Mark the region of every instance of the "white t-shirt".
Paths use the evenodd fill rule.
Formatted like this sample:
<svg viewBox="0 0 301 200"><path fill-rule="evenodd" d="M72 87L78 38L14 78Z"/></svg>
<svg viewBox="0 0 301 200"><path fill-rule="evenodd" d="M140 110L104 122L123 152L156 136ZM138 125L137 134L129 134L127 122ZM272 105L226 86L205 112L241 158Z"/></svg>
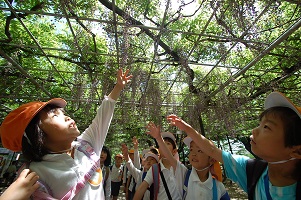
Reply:
<svg viewBox="0 0 301 200"><path fill-rule="evenodd" d="M61 154L48 154L43 157L43 161L39 162L31 162L29 168L38 174L41 182L45 183L49 187L48 190L52 193L54 198L61 199L72 188L76 185L79 179L87 173L91 169L92 163L85 154L75 148L74 155L74 159L65 153ZM92 123L78 138L89 142L93 148L95 153L99 158L113 114L114 108L116 101L106 96L98 110L96 116L93 120ZM97 187L87 182L79 192L72 200L104 199L104 194L102 181Z"/></svg>
<svg viewBox="0 0 301 200"><path fill-rule="evenodd" d="M208 200L213 198L213 179L211 174L209 171L209 176L207 180L204 182L200 181L200 180L194 167L192 167L192 170L188 181L188 185L186 193L186 200L204 199ZM178 189L183 192L184 183L186 174L188 170L187 167L180 162L178 160L176 171L176 178L180 184L178 185ZM223 183L220 182L216 180L217 194L218 199L219 199L227 192L223 184Z"/></svg>
<svg viewBox="0 0 301 200"><path fill-rule="evenodd" d="M112 166L111 172L110 170L111 177L111 181L114 182L120 182L122 178L123 171L122 171L124 167L123 166L122 164L118 169L115 164Z"/></svg>
<svg viewBox="0 0 301 200"><path fill-rule="evenodd" d="M136 183L136 190L139 187L142 182L142 178L144 171L144 170L137 169L133 164L131 160L130 160L126 163L126 167L127 165L129 172L133 175L131 176L135 179ZM143 197L143 200L150 200L150 191L148 190L147 189Z"/></svg>
<svg viewBox="0 0 301 200"><path fill-rule="evenodd" d="M165 168L165 167L161 161L159 162L160 166L160 167L166 181L169 192L172 198L172 200L180 200L182 199L180 194L181 194L178 190L177 186L176 185L176 181L173 168L172 167L169 169ZM161 176L158 177L160 177L159 184L158 198L156 199L163 200L168 200L168 197L166 192L164 186ZM153 179L152 166L148 171L146 176L144 180L149 184L150 187L153 182Z"/></svg>

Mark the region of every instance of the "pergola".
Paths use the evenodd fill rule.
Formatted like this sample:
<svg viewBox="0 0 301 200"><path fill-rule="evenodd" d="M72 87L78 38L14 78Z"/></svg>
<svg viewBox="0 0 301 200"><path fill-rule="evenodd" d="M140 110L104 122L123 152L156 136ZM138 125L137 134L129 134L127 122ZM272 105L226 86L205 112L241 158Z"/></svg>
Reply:
<svg viewBox="0 0 301 200"><path fill-rule="evenodd" d="M89 0L83 1L64 0L56 1L19 1L5 0L0 4L1 16L0 44L1 96L0 116L1 122L8 112L23 103L35 100L45 101L54 97L61 97L68 101L67 112L77 120L82 130L91 122L104 95L109 93L114 84L117 68L128 68L134 76L131 83L125 90L119 100L107 140L111 145L129 141L132 136L137 135L143 140L147 140L143 127L150 120L162 125L164 129L171 129L164 118L168 113L176 113L196 128L207 134L213 139L240 138L248 134L257 122L257 116L263 109L263 102L266 95L275 90L286 93L294 102L301 105L299 95L300 91L301 45L301 17L300 1L249 0L245 1L231 0L212 1L174 0L155 1L139 0L109 1L105 0L93 1Z"/></svg>

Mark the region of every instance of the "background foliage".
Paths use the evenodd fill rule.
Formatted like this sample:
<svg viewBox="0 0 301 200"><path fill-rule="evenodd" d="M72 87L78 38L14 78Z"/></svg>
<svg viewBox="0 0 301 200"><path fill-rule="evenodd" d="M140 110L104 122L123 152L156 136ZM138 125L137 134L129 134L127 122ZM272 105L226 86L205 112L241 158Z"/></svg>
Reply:
<svg viewBox="0 0 301 200"><path fill-rule="evenodd" d="M24 103L35 100L45 101L54 97L61 97L67 100L67 113L76 120L81 132L90 124L104 95L109 93L114 85L117 68L129 68L134 77L131 83L122 94L117 105L112 123L105 144L113 149L114 154L118 151L120 143L125 142L130 145L132 136L137 136L143 149L154 141L145 134L145 125L149 120L161 125L163 130L177 133L176 129L169 126L165 120L166 114L175 113L201 131L223 148L231 150L248 148L248 137L253 129L258 123L258 115L263 109L263 102L268 93L275 90L283 92L300 106L300 34L300 1L239 0L205 1L182 0L177 1L165 0L123 0L109 1L69 0L49 1L31 0L23 1L1 0L0 5L0 68L1 72L0 83L0 121L13 109ZM182 159L186 157L181 140L186 134L177 134ZM244 147L236 141L244 142Z"/></svg>

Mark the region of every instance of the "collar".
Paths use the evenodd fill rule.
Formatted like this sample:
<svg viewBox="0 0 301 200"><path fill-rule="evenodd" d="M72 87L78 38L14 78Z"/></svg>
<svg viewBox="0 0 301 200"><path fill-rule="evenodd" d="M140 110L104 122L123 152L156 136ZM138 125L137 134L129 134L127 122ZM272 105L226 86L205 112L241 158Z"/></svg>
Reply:
<svg viewBox="0 0 301 200"><path fill-rule="evenodd" d="M209 171L209 175L207 180L203 182L199 179L198 175L194 167L192 167L192 171L190 177L191 181L196 182L203 187L205 187L209 189L210 190L214 189L213 188L213 179L211 174Z"/></svg>

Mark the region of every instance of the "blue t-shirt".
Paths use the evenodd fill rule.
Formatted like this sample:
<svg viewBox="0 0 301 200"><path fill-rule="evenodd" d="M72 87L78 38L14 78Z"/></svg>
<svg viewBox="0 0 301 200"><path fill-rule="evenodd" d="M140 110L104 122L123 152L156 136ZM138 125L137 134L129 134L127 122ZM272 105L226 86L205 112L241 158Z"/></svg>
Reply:
<svg viewBox="0 0 301 200"><path fill-rule="evenodd" d="M237 155L233 155L228 152L223 151L222 154L225 169L227 177L236 183L246 192L247 192L247 179L246 168L248 157L244 156ZM269 182L269 191L271 196L273 200L277 200L284 199L286 200L291 199L295 199L296 197L296 189L297 183L295 183L289 186L282 187L278 187L274 186ZM260 200L267 199L266 194L264 182L264 177L267 176L268 167L263 173L259 179L256 186L255 192L255 196L254 196L256 200Z"/></svg>

